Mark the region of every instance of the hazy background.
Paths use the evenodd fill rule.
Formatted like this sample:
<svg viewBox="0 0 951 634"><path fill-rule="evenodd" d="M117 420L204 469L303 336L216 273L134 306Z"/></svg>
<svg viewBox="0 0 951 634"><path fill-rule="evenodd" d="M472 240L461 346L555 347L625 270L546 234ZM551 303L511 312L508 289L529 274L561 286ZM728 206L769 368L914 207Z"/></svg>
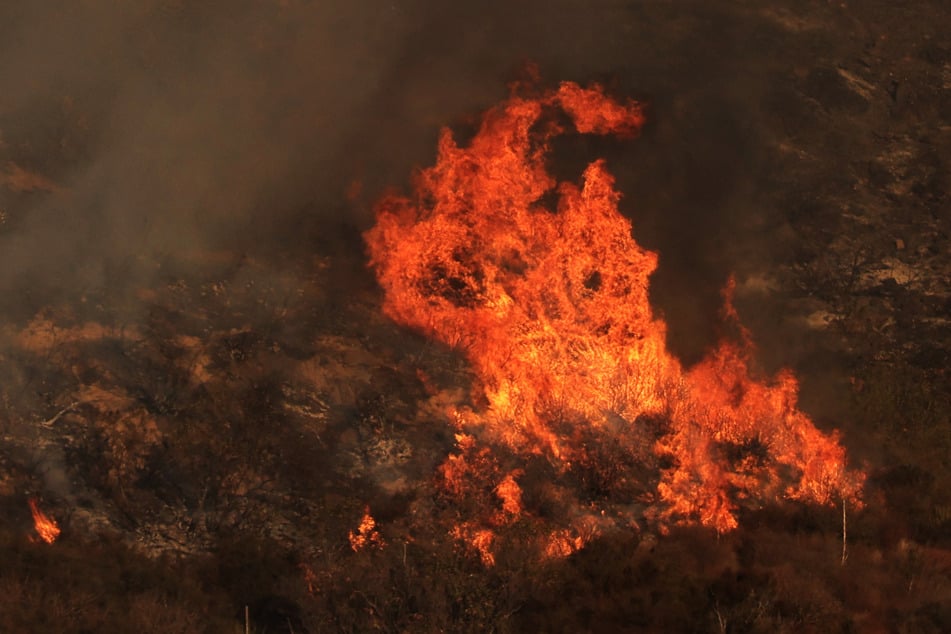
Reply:
<svg viewBox="0 0 951 634"><path fill-rule="evenodd" d="M760 4L675 1L547 0L452 2L433 0L229 0L185 1L52 0L42 3L0 3L0 172L7 179L0 189L0 299L6 306L41 305L56 294L146 283L163 255L225 249L261 256L306 254L330 243L359 255L358 231L372 224L371 202L387 186L404 187L413 167L431 163L440 125L461 125L506 95L505 83L529 60L537 63L545 80L602 81L618 94L646 100L651 118L642 138L632 143L567 140L555 165L567 175L604 153L625 197L621 209L634 220L635 239L662 254L653 297L670 320L674 348L691 359L713 340L720 289L728 273L772 256L759 231L763 214L755 199L771 167L759 107L791 72L783 53L810 45L795 26L801 17L787 13L765 20ZM362 185L352 202L345 195L355 181ZM825 3L806 3L808 11L829 11Z"/></svg>

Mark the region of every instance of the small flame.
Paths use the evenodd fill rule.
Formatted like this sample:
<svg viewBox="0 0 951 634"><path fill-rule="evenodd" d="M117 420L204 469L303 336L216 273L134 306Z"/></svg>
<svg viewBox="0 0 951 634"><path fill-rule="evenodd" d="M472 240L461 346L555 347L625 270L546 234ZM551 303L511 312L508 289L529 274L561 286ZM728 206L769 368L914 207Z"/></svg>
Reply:
<svg viewBox="0 0 951 634"><path fill-rule="evenodd" d="M544 549L544 553L547 558L561 559L566 558L584 547L585 541L581 536L573 534L569 529L563 529L554 532L548 536L547 542Z"/></svg>
<svg viewBox="0 0 951 634"><path fill-rule="evenodd" d="M358 527L357 531L349 531L349 540L351 547L354 552L358 552L369 545L380 547L384 545L384 543L381 536L376 528L376 522L370 513L367 507Z"/></svg>
<svg viewBox="0 0 951 634"><path fill-rule="evenodd" d="M490 529L476 527L469 523L464 523L454 527L450 534L457 540L465 544L469 551L478 555L483 565L487 567L491 567L495 565L496 561L493 547L496 540L496 534Z"/></svg>
<svg viewBox="0 0 951 634"><path fill-rule="evenodd" d="M41 539L50 544L56 541L61 531L56 521L49 517L40 510L37 503L33 498L28 501L34 521L35 529Z"/></svg>
<svg viewBox="0 0 951 634"><path fill-rule="evenodd" d="M522 499L522 491L515 479L520 472L508 474L495 489L495 493L502 503L502 518L516 518L521 515L523 510Z"/></svg>

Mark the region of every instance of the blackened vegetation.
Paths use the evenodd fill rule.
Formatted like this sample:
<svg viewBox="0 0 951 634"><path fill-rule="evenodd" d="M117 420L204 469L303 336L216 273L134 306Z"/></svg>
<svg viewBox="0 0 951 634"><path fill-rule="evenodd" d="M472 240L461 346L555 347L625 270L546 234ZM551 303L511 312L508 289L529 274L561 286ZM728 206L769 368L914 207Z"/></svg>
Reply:
<svg viewBox="0 0 951 634"><path fill-rule="evenodd" d="M466 457L472 469L461 493L447 494L438 466L458 451L438 402L467 406L467 371L459 356L387 324L373 295L342 301L321 294L322 279L300 273L291 285L261 265L246 262L242 271L258 280L252 285L209 279L174 279L153 291L148 321L123 329L113 323L83 340L74 330L86 322L48 313L60 336L51 348L12 342L5 377L4 506L15 520L2 528L4 627L16 631L48 631L64 620L92 631L240 631L246 614L257 632L351 631L716 631L749 632L850 630L868 622L910 631L942 631L950 625L947 615L951 476L938 449L947 439L948 394L925 368L897 378L886 364L855 378L849 405L869 437L879 438L888 452L873 469L864 512L849 511L849 559L841 564L841 510L788 503L740 510L741 529L726 535L677 526L662 536L646 517L638 526L591 536L586 548L566 558L538 559L547 530L593 504L610 509L648 508L662 462L652 450L665 428L664 418L608 421L609 428L586 439L583 425L561 422L577 456L566 473L540 455L524 461L500 446L482 444ZM517 473L525 517L496 526L495 566L489 567L449 533L457 522L500 507L496 486L508 473ZM24 495L38 491L64 528L63 538L51 547L32 540ZM347 541L369 505L386 546L354 552ZM755 441L717 448L737 463L758 459L764 447ZM40 426L23 412L55 412L72 405L55 423ZM274 304L288 321L275 320L267 298L281 286L295 291ZM315 336L306 348L295 341L304 319ZM142 610L161 615L144 623Z"/></svg>
<svg viewBox="0 0 951 634"><path fill-rule="evenodd" d="M752 438L740 444L730 443L723 444L722 450L730 464L737 464L752 461L753 464L759 466L765 464L769 457L768 447L758 438Z"/></svg>
<svg viewBox="0 0 951 634"><path fill-rule="evenodd" d="M479 299L484 295L482 268L471 265L472 255L460 254L454 254L455 271L447 271L443 265L433 265L430 278L426 280L426 288L421 289L422 294L442 297L450 303L458 307L473 307L479 304Z"/></svg>

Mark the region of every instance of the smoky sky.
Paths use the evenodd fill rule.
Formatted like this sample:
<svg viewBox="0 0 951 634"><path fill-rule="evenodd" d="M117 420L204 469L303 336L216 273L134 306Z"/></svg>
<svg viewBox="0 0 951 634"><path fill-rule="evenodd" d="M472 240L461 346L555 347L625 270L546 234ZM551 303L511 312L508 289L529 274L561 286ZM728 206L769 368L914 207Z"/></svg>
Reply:
<svg viewBox="0 0 951 634"><path fill-rule="evenodd" d="M635 239L662 255L655 297L688 351L708 343L722 283L739 260L762 256L763 249L744 230L757 184L766 168L758 106L769 88L768 78L784 69L762 62L789 45L780 31L765 32L743 3L587 0L445 2L441 0L246 0L164 1L54 0L0 5L0 174L18 168L48 179L54 191L0 185L0 289L9 303L27 291L108 287L119 276L147 275L149 261L168 255L214 249L303 254L343 224L357 232L372 224L372 200L388 187L406 188L414 167L431 163L440 126L463 126L481 111L507 95L506 85L526 62L536 62L545 81L600 81L616 94L645 100L650 120L640 140L621 143L581 139L560 146L562 164L571 167L605 154L624 195L622 211L633 219ZM362 246L355 240L348 247L360 258Z"/></svg>

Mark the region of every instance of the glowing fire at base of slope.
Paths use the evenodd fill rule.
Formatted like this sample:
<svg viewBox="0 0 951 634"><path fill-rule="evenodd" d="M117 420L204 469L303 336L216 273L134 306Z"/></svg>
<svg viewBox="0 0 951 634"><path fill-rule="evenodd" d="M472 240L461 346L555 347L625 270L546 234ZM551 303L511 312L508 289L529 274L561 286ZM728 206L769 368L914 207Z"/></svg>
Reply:
<svg viewBox="0 0 951 634"><path fill-rule="evenodd" d="M40 538L44 541L50 544L56 541L61 531L57 524L54 520L43 513L39 508L36 500L31 499L28 501L34 522L35 529Z"/></svg>
<svg viewBox="0 0 951 634"><path fill-rule="evenodd" d="M741 343L723 342L695 367L686 370L666 348L666 324L652 314L647 287L658 257L633 241L631 223L618 212L619 195L603 160L588 165L579 185L556 181L545 169L551 139L565 132L569 119L578 133L635 136L644 120L638 103L613 101L597 84L585 89L568 81L552 91L528 95L517 93L487 112L468 148L457 145L448 129L441 133L436 164L416 174L413 196L390 195L377 204L377 224L365 235L373 268L385 293L384 311L391 318L465 352L480 382L478 391L488 406L482 414L456 413L459 449L441 468L445 490L462 496L480 463L492 463L471 435L527 456L542 455L564 472L590 457L579 437L638 438L637 430L662 419L665 430L648 450L664 464L647 514L661 525L698 522L724 532L737 526L736 512L741 500L766 501L783 497L825 504L844 499L857 507L865 475L847 469L845 453L834 435L823 434L796 406L798 381L786 370L770 380L755 379L750 370L752 344L741 326ZM523 512L518 472L498 471L492 484L498 508L482 522L492 528L506 525ZM577 530L553 534L545 550L566 553L583 545ZM475 526L462 529L486 561L491 536ZM635 460L643 451L630 441L621 444ZM739 325L728 296L727 316ZM558 195L556 208L545 206L552 193Z"/></svg>

